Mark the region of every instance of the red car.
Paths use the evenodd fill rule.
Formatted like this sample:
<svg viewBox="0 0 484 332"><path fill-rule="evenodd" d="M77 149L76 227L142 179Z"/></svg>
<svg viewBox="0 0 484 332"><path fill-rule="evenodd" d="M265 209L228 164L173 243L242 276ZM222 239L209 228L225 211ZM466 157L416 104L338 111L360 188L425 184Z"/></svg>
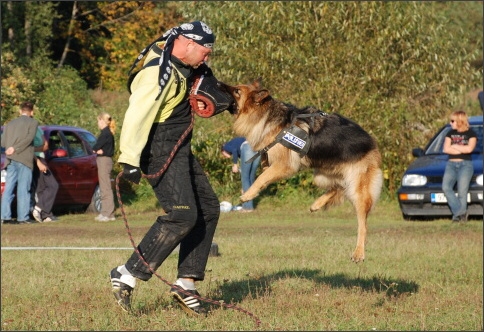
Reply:
<svg viewBox="0 0 484 332"><path fill-rule="evenodd" d="M79 206L93 212L100 212L101 205L96 159L96 154L92 153L92 148L97 138L90 132L82 128L67 126L47 125L41 127L44 132L44 135L49 144L48 150L45 153L48 166L52 173L55 177L59 184L59 189L55 199L54 208L62 206ZM3 193L5 187L6 171L4 168L5 158L5 152L2 147L1 156L1 193Z"/></svg>

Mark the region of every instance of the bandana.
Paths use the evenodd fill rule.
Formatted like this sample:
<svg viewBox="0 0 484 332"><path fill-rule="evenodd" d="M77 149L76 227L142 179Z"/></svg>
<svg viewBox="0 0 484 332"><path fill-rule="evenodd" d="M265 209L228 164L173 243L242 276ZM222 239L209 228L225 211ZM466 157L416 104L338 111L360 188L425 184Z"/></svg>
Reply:
<svg viewBox="0 0 484 332"><path fill-rule="evenodd" d="M195 22L185 23L177 27L172 28L166 32L160 37L142 50L132 65L128 73L128 77L132 71L157 42L166 41L165 45L159 60L159 75L158 79L159 87L159 92L155 100L158 100L164 88L167 83L171 73L171 65L170 56L172 52L174 41L180 35L193 40L196 43L202 46L210 49L213 47L215 40L215 36L210 28L204 23L200 21L193 21Z"/></svg>

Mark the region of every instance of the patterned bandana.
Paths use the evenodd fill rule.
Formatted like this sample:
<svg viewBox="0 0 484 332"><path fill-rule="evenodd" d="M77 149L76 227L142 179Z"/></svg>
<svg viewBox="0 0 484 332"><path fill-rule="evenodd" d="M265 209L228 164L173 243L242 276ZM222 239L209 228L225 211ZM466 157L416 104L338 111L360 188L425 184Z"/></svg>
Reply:
<svg viewBox="0 0 484 332"><path fill-rule="evenodd" d="M158 100L171 74L171 63L170 58L173 48L174 40L180 35L193 40L198 44L202 46L210 49L213 47L215 40L215 36L210 28L204 23L200 21L193 21L195 22L185 23L177 27L172 28L166 32L160 37L142 50L132 65L129 71L128 76L132 73L131 72L157 42L166 41L164 48L160 57L159 66L160 70L158 79L159 85L159 93L155 100Z"/></svg>

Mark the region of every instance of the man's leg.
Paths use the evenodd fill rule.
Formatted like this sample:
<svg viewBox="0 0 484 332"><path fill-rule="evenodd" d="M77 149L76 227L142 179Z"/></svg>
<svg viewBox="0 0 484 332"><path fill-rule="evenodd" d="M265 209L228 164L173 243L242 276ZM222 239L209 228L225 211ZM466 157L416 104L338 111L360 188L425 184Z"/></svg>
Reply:
<svg viewBox="0 0 484 332"><path fill-rule="evenodd" d="M17 166L16 168L17 162L11 161L6 169L7 173L4 192L2 195L1 204L1 220L6 221L10 221L12 218L11 208L11 204L14 198L14 192L16 185L18 177Z"/></svg>
<svg viewBox="0 0 484 332"><path fill-rule="evenodd" d="M31 194L30 192L33 173L33 170L26 166L20 163L17 168L18 169L17 192L17 221L19 222L28 221L30 218L30 208Z"/></svg>

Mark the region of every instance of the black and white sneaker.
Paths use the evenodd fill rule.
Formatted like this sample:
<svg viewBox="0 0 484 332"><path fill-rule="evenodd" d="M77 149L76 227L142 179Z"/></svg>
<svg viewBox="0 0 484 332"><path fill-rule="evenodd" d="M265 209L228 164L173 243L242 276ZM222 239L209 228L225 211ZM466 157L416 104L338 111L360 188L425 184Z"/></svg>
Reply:
<svg viewBox="0 0 484 332"><path fill-rule="evenodd" d="M174 284L171 288L170 293L173 297L178 303L184 311L191 315L198 316L205 313L202 307L201 308L199 299L193 296L201 297L197 290L184 290L181 286Z"/></svg>
<svg viewBox="0 0 484 332"><path fill-rule="evenodd" d="M110 278L112 287L112 291L117 302L121 307L124 311L129 312L131 309L131 296L134 288L120 281L122 274L116 270L118 268L113 268L110 273Z"/></svg>

